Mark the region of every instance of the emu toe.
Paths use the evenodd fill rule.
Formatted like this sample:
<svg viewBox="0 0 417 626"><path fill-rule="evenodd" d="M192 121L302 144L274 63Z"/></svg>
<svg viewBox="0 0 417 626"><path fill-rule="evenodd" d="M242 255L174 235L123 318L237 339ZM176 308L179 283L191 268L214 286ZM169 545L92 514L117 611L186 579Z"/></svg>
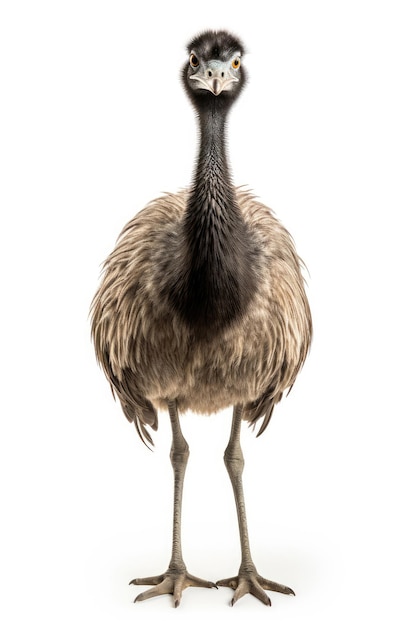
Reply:
<svg viewBox="0 0 417 626"><path fill-rule="evenodd" d="M271 606L271 600L264 590L274 591L289 595L295 595L294 591L290 588L281 584L269 580L262 577L255 572L240 573L234 577L224 579L217 582L217 586L230 587L235 591L231 603L232 606L243 596L250 593L266 605Z"/></svg>
<svg viewBox="0 0 417 626"><path fill-rule="evenodd" d="M162 575L144 578L133 579L129 584L138 585L154 585L154 587L141 593L135 598L134 602L140 602L156 596L167 594L172 594L175 608L179 606L181 599L183 590L190 586L208 588L217 588L216 584L191 575L186 571L179 571L170 569Z"/></svg>

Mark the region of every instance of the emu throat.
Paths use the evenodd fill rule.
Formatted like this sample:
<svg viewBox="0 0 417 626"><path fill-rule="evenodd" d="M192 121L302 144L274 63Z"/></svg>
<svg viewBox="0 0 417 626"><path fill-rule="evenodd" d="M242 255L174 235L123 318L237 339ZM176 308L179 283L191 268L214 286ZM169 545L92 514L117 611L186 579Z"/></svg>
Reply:
<svg viewBox="0 0 417 626"><path fill-rule="evenodd" d="M171 301L189 327L201 336L212 336L238 320L244 313L255 289L254 251L250 236L237 202L230 177L225 146L225 114L216 109L216 101L213 96L213 108L200 115L200 143L196 171L182 226L181 241L182 255L181 270L175 290L171 291Z"/></svg>

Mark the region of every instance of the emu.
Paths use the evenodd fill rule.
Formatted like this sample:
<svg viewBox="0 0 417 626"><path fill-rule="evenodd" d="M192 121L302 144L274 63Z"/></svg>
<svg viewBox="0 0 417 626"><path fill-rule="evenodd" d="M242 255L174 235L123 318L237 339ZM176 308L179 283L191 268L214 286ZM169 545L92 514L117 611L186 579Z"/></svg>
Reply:
<svg viewBox="0 0 417 626"><path fill-rule="evenodd" d="M182 83L196 112L200 130L197 161L191 186L186 190L154 199L125 226L114 249L104 264L102 281L91 305L92 336L97 358L128 420L133 423L142 441L147 445L153 443L149 430L158 428L157 409L168 410L172 431L171 461L174 473L174 499L172 553L167 571L161 575L134 579L131 584L153 586L136 597L140 601L162 594L173 594L174 605L178 607L184 588L227 586L234 590L232 605L245 594L250 593L267 605L271 604L265 589L293 595L291 588L260 577L256 569L250 551L242 481L244 460L240 444L241 420L260 425L258 435L264 432L271 418L274 406L293 385L309 350L312 334L312 323L302 275L303 266L290 235L268 208L256 200L250 192L232 184L225 141L228 112L245 85L244 46L240 40L226 31L208 31L195 37L188 45L188 58L182 70ZM213 583L189 574L183 559L181 545L181 508L184 476L190 450L180 428L179 412L212 413L233 405L231 433L224 457L235 496L241 544L241 564L236 576Z"/></svg>

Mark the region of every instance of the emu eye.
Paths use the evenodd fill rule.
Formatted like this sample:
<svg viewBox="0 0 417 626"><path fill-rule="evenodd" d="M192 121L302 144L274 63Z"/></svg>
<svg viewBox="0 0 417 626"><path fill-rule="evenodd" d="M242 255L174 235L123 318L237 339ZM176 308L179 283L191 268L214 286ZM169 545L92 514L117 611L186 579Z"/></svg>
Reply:
<svg viewBox="0 0 417 626"><path fill-rule="evenodd" d="M232 62L232 65L233 69L238 69L240 66L241 60L240 62L240 57L236 57Z"/></svg>
<svg viewBox="0 0 417 626"><path fill-rule="evenodd" d="M199 61L195 54L193 52L190 56L190 65L194 68L198 67L199 65Z"/></svg>

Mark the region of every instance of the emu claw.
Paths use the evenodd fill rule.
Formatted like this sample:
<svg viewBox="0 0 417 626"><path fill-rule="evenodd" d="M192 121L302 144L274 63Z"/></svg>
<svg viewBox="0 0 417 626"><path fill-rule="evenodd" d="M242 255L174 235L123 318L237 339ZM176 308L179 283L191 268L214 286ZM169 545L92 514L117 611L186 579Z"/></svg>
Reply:
<svg viewBox="0 0 417 626"><path fill-rule="evenodd" d="M173 594L175 609L179 606L181 599L183 590L191 586L209 588L218 587L215 583L198 578L189 574L185 571L169 570L162 575L144 578L137 578L132 580L129 584L138 585L154 585L154 587L140 594L135 598L134 602L138 602L146 600L150 598L165 594Z"/></svg>
<svg viewBox="0 0 417 626"><path fill-rule="evenodd" d="M288 595L295 595L293 590L283 585L266 579L260 576L255 572L249 572L247 573L240 573L234 577L224 579L217 582L217 586L227 587L231 587L235 592L231 601L231 607L243 596L250 593L266 605L271 606L271 600L264 590L276 591Z"/></svg>

